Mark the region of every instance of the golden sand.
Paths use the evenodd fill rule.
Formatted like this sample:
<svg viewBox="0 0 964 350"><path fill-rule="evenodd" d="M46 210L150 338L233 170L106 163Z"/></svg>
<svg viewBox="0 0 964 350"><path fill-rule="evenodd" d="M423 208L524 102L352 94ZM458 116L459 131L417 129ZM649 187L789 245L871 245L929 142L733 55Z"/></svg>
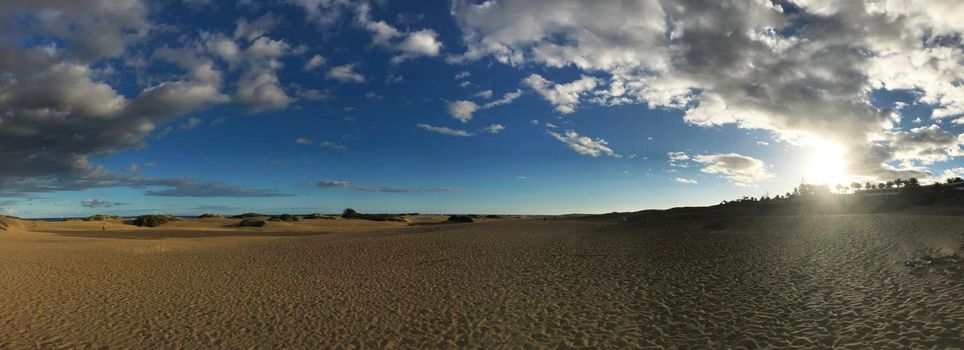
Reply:
<svg viewBox="0 0 964 350"><path fill-rule="evenodd" d="M0 348L118 347L123 348L314 348L340 346L423 348L453 347L512 348L532 346L610 348L645 347L717 348L754 347L951 348L964 346L964 285L959 262L928 265L912 270L904 263L924 256L960 256L964 238L964 217L857 215L753 218L719 222L687 221L660 223L577 220L499 219L469 224L446 224L408 227L405 223L328 220L271 223L264 229L234 229L237 219L183 220L160 228L139 228L112 221L107 232L99 222L36 223L5 219L0 232Z"/></svg>

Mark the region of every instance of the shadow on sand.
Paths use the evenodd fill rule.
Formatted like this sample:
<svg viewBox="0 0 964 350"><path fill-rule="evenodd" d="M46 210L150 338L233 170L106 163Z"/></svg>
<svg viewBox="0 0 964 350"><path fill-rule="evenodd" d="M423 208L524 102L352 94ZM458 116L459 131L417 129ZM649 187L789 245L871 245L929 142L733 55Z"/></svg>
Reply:
<svg viewBox="0 0 964 350"><path fill-rule="evenodd" d="M139 239L144 239L149 240L154 239L177 238L200 238L223 237L291 237L314 236L327 234L330 232L295 232L273 231L225 231L223 232L213 231L146 231L88 231L66 232L56 232L54 233L63 236L91 238Z"/></svg>

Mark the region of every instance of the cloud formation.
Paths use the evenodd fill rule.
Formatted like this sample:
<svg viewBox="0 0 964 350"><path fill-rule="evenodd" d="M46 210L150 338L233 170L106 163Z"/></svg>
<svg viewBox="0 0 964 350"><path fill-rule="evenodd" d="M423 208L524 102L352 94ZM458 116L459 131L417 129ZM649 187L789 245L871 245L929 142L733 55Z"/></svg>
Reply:
<svg viewBox="0 0 964 350"><path fill-rule="evenodd" d="M349 181L329 180L318 182L316 186L323 188L339 188L350 189L358 191L369 192L394 193L414 193L437 192L454 192L459 191L462 189L447 187L425 188L405 188L379 187L356 184Z"/></svg>
<svg viewBox="0 0 964 350"><path fill-rule="evenodd" d="M486 133L496 134L501 132L506 129L503 125L499 124L491 124L483 129Z"/></svg>
<svg viewBox="0 0 964 350"><path fill-rule="evenodd" d="M345 83L361 83L365 82L365 77L359 73L355 72L354 69L356 64L352 63L333 67L325 74L328 79L338 80L337 81Z"/></svg>
<svg viewBox="0 0 964 350"><path fill-rule="evenodd" d="M83 200L80 202L81 206L89 208L109 208L119 206L126 205L126 203L118 202L114 202L98 199L90 199L86 200Z"/></svg>
<svg viewBox="0 0 964 350"><path fill-rule="evenodd" d="M870 95L876 90L917 90L917 102L936 106L931 119L950 118L964 114L964 67L958 59L964 54L960 39L964 29L959 18L964 12L964 5L954 1L931 1L925 5L896 0L842 2L818 0L783 1L779 2L730 0L709 2L639 0L613 3L572 0L510 0L483 2L456 0L451 8L467 48L457 60L476 60L488 57L511 66L540 65L553 68L575 67L587 74L571 83L555 83L533 73L522 82L542 96L562 114L571 113L584 101L605 105L644 103L652 108L682 109L685 122L704 127L732 124L741 128L770 130L781 141L802 146L817 142L837 142L849 151L848 173L875 178L926 176L928 171L913 165L935 160L931 155L909 156L892 138L900 111L872 105Z"/></svg>
<svg viewBox="0 0 964 350"><path fill-rule="evenodd" d="M474 113L480 108L477 104L471 101L465 100L458 100L448 104L447 109L449 113L453 118L462 122L462 123L466 123L472 119Z"/></svg>
<svg viewBox="0 0 964 350"><path fill-rule="evenodd" d="M572 130L568 130L562 134L552 131L547 131L547 134L559 141L564 143L571 149L580 154L587 155L593 157L597 157L601 155L615 156L615 152L608 147L608 142L602 139L595 139L585 136L581 136L576 132Z"/></svg>
<svg viewBox="0 0 964 350"><path fill-rule="evenodd" d="M417 124L417 127L433 132L445 135L462 137L466 137L473 136L474 134L465 130L453 129L446 127L438 127L426 124Z"/></svg>
<svg viewBox="0 0 964 350"><path fill-rule="evenodd" d="M768 172L765 163L758 159L733 153L727 154L718 154L696 155L691 158L693 161L704 165L700 172L711 174L716 174L739 186L751 186L755 183L772 178L774 176Z"/></svg>
<svg viewBox="0 0 964 350"><path fill-rule="evenodd" d="M324 27L329 27L344 18L353 18L352 24L369 32L372 37L372 45L397 53L390 61L397 64L413 58L438 56L444 45L438 39L438 35L433 29L422 29L411 31L403 31L382 20L375 20L371 13L371 7L368 1L316 0L296 0L291 1L305 10L309 18Z"/></svg>
<svg viewBox="0 0 964 350"><path fill-rule="evenodd" d="M582 95L593 90L597 86L597 81L595 78L583 75L580 79L567 83L556 83L549 81L537 74L533 74L524 79L522 83L532 89L552 104L559 113L566 114L574 112L576 107L580 102Z"/></svg>

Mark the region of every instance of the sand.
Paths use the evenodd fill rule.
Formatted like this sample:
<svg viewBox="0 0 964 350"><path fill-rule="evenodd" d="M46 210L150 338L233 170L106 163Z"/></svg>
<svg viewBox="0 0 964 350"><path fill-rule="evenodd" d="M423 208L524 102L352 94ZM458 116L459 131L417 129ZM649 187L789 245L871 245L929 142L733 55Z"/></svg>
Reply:
<svg viewBox="0 0 964 350"><path fill-rule="evenodd" d="M543 347L590 348L664 347L671 348L843 347L850 348L964 348L964 280L959 259L964 241L964 217L873 215L744 218L727 221L630 222L624 225L615 220L496 219L470 224L407 226L403 223L325 220L309 223L271 223L266 230L227 228L235 219L184 220L166 228L131 228L115 222L107 233L96 223L30 223L6 219L0 234L0 348L118 347L123 348L313 348L328 347L427 348L450 347L491 348ZM926 264L924 255L952 257Z"/></svg>

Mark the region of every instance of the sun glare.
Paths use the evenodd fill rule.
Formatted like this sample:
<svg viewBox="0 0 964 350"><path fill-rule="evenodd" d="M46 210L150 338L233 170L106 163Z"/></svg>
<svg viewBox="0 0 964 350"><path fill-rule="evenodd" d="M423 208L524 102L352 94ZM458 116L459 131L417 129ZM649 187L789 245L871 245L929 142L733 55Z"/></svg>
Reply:
<svg viewBox="0 0 964 350"><path fill-rule="evenodd" d="M850 179L846 172L846 166L845 161L846 149L838 143L825 141L821 141L813 144L812 155L807 169L805 181L809 183L818 184L826 184L832 187L837 184L849 184Z"/></svg>

